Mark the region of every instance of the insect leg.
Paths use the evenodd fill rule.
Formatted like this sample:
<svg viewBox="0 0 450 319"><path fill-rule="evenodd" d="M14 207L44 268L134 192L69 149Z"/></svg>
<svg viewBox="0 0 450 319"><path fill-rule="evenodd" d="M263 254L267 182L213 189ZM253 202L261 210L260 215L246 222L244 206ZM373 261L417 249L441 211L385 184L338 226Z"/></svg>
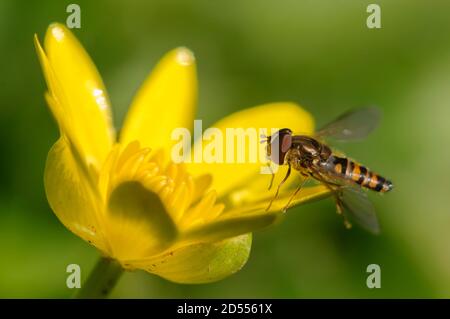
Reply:
<svg viewBox="0 0 450 319"><path fill-rule="evenodd" d="M276 192L275 196L273 197L268 206L266 209L267 212L270 208L273 202L277 197L279 193L280 187L283 185L290 175L291 171L291 165L292 164L288 163L288 170L285 177L283 179L278 186Z"/></svg>
<svg viewBox="0 0 450 319"><path fill-rule="evenodd" d="M269 191L272 188L275 175L275 174L271 166L270 161L269 163L268 161L267 166L269 169L271 173L271 178L268 188Z"/></svg>
<svg viewBox="0 0 450 319"><path fill-rule="evenodd" d="M289 207L289 206L291 202L301 189L308 179L309 178L304 178L303 181L302 180L293 194L290 198L286 205L283 209L283 212L286 212Z"/></svg>
<svg viewBox="0 0 450 319"><path fill-rule="evenodd" d="M353 226L352 225L349 221L347 217L343 214L344 210L344 205L342 201L339 197L340 196L336 196L336 205L337 213L343 217L344 222L344 226L348 229L349 229Z"/></svg>
<svg viewBox="0 0 450 319"><path fill-rule="evenodd" d="M338 215L342 215L344 222L344 226L349 230L352 226L348 219L343 212L344 212L344 205L340 197L340 185L330 182L328 182L324 176L319 172L315 171L311 173L311 176L319 181L329 189L332 193L335 199L336 208Z"/></svg>

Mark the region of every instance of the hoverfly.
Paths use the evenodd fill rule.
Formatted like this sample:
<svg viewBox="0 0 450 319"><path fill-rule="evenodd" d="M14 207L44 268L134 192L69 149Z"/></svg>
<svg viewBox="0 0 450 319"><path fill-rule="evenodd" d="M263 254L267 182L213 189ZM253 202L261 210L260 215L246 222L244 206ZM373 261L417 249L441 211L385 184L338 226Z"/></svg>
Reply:
<svg viewBox="0 0 450 319"><path fill-rule="evenodd" d="M287 180L293 169L299 172L304 178L289 200L284 209L285 212L292 200L298 193L306 182L311 179L323 184L332 192L336 205L337 213L343 216L345 227L350 228L349 218L353 220L369 231L375 233L379 233L379 226L374 207L363 190L363 188L382 193L390 191L393 187L393 183L354 161L332 150L328 145L323 142L323 138L330 138L340 141L346 141L359 140L367 136L378 124L380 117L379 109L372 107L368 107L347 112L321 129L312 136L302 135L296 135L288 128L281 129L271 136L262 136L267 144L266 149L267 157L274 163L278 165L289 165L286 175L280 183L267 209L269 209L273 201L278 195L281 186ZM269 190L273 184L274 173L269 186Z"/></svg>

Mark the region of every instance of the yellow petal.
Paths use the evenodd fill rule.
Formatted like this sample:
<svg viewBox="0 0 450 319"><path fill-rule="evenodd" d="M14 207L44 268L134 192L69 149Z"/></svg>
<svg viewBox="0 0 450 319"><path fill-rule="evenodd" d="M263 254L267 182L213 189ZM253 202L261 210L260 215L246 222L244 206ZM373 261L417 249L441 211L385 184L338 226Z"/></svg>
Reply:
<svg viewBox="0 0 450 319"><path fill-rule="evenodd" d="M158 275L168 280L179 283L192 284L196 284L212 282L220 280L238 271L244 266L248 259L250 253L252 240L251 233L214 243L200 243L179 248L168 252L160 256L149 259L136 262L134 266Z"/></svg>
<svg viewBox="0 0 450 319"><path fill-rule="evenodd" d="M83 239L91 243L106 254L109 252L108 245L105 238L99 212L96 203L96 196L95 192L92 188L86 175L85 168L82 167L74 154L69 142L65 137L61 137L53 146L49 152L47 159L44 176L44 181L47 198L52 209L61 222L70 230Z"/></svg>
<svg viewBox="0 0 450 319"><path fill-rule="evenodd" d="M292 195L294 190L281 193L277 199L273 201L270 209L266 210L268 206L271 197L263 196L259 201L241 206L235 207L230 210L225 212L215 220L209 223L191 228L185 231L181 236L181 240L188 242L201 242L216 241L225 239L255 231L264 228L277 222L285 213L282 212ZM328 196L330 192L326 186L318 185L319 186L306 187L300 191L288 207L293 207L297 205L302 204Z"/></svg>
<svg viewBox="0 0 450 319"><path fill-rule="evenodd" d="M302 188L292 200L290 203L289 207L294 207L298 205L307 203L313 201L322 199L331 195L330 189L323 185L318 185L314 186L310 186ZM287 189L281 193L273 202L270 210L277 211L284 209L295 191L294 189ZM268 193L270 194L265 194L260 197L257 202L254 203L255 206L262 205L267 205L268 201L271 200L274 195L273 193ZM234 209L231 214L236 214L237 213ZM256 201L256 198L253 199ZM289 213L289 210L286 212Z"/></svg>
<svg viewBox="0 0 450 319"><path fill-rule="evenodd" d="M69 125L67 116L65 116L65 111L61 108L60 103L52 96L63 96L61 88L51 67L50 63L40 43L36 34L34 35L34 41L39 60L41 65L48 88L48 89L52 94L45 92L45 97L51 112L59 127L62 132L69 133L68 126Z"/></svg>
<svg viewBox="0 0 450 319"><path fill-rule="evenodd" d="M109 199L107 215L107 234L113 251L112 256L120 261L145 257L160 252L172 244L177 235L177 229L165 207L161 200L157 194L147 189L138 182L131 181L120 184L112 191Z"/></svg>
<svg viewBox="0 0 450 319"><path fill-rule="evenodd" d="M162 148L169 149L172 144L171 133L174 128L190 128L193 124L195 112L197 89L195 59L192 53L186 48L178 48L165 55L139 90L131 106L124 123L120 138L121 142L128 143L134 140L139 140L142 146L154 149Z"/></svg>
<svg viewBox="0 0 450 319"><path fill-rule="evenodd" d="M250 152L250 140L253 139L254 144L256 139L257 147L265 147L265 145L259 145L260 138L259 134L260 130L264 130L270 135L273 129L290 128L294 133L311 134L314 129L314 124L312 116L298 105L285 102L287 103L273 103L255 107L234 113L226 117L215 124L211 127L218 128L226 140L226 128L241 128L245 129L252 128L256 129L256 134L252 134L251 138L247 138L244 150L246 163L187 163L188 171L196 176L207 173L211 173L213 177L213 183L212 188L216 189L219 195L222 196L230 191L246 184L252 180L255 176L261 175L260 171L265 165L258 153L252 155L255 162L251 163L252 158ZM238 146L237 140L235 138L234 148L229 147L224 149L224 161L226 161L227 154L235 154L235 160L237 160ZM202 148L204 151L206 145L211 141L205 141ZM195 143L194 150L199 147L199 142ZM269 175L264 175L269 180ZM224 148L226 143L224 140Z"/></svg>
<svg viewBox="0 0 450 319"><path fill-rule="evenodd" d="M277 188L286 174L288 169L286 165L279 168L279 170L275 175L272 188L268 191L268 186L271 179L270 175L262 174L256 176L247 184L237 188L232 191L227 199L228 206L237 206L253 205L259 202L264 202L268 203L275 196ZM285 205L289 199L286 199L286 203L282 204L283 198L292 196L295 191L296 187L300 185L304 181L304 177L300 175L296 172L292 170L291 177L282 186L280 189L278 199L274 201L275 208L278 202L281 206L280 209L284 208ZM319 196L328 194L329 190L325 185L319 185L311 186L306 184L298 193L295 199L305 200L310 196ZM292 201L294 204L295 200Z"/></svg>
<svg viewBox="0 0 450 319"><path fill-rule="evenodd" d="M265 212L266 205L263 210L261 207L252 207L248 209L241 215L220 218L210 223L192 228L185 232L182 237L182 242L190 243L207 242L214 242L262 229L276 222L278 218L282 216L282 212L272 210Z"/></svg>
<svg viewBox="0 0 450 319"><path fill-rule="evenodd" d="M95 66L82 46L71 32L63 24L53 24L48 27L45 39L45 54L38 42L36 43L43 70L46 75L50 95L63 110L69 124L67 125L71 132L69 133L79 146L80 151L89 163L93 163L99 166L107 155L115 139L111 116L110 103L101 78ZM59 124L61 120L57 118L62 116L61 112L53 112Z"/></svg>
<svg viewBox="0 0 450 319"><path fill-rule="evenodd" d="M280 194L284 192L290 192L293 186L297 186L304 177L294 170L292 170L290 176L285 183L281 184L288 171L288 165L284 165L282 166L277 166L278 170L273 177L272 186L269 191L268 187L272 179L271 174L256 174L242 184L238 185L220 199L230 206L235 206L246 205L249 203L255 203L263 198L270 200L275 195L278 185L281 185L280 190Z"/></svg>

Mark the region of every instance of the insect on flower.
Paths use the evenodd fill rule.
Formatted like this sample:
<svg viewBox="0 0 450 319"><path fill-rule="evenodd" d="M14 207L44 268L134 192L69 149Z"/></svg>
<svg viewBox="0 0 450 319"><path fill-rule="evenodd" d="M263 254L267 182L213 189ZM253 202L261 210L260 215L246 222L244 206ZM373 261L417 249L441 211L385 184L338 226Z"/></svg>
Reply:
<svg viewBox="0 0 450 319"><path fill-rule="evenodd" d="M196 59L187 48L176 48L165 55L144 82L132 102L118 135L113 125L111 105L102 78L88 54L72 32L62 24L54 23L49 26L42 46L36 34L35 45L48 87L45 97L59 128L60 136L48 154L44 175L44 184L49 205L60 220L69 230L98 249L103 257L124 270L141 269L177 283L202 283L218 281L240 270L248 260L251 248L252 232L269 226L280 220L282 205L291 192L280 190L279 201L274 201L270 210L265 210L270 199L261 192L262 183L251 183L264 176L259 174L261 163L174 163L168 156L173 146L171 134L176 127L190 129L195 117L197 93ZM314 121L311 115L295 103L277 102L253 107L231 114L217 122L213 127L223 132L230 127L267 129L284 125L308 133L314 132ZM299 205L328 195L330 190L320 185L305 189L293 201L293 205Z"/></svg>
<svg viewBox="0 0 450 319"><path fill-rule="evenodd" d="M343 216L346 227L350 228L351 224L348 219L349 217L368 230L374 233L379 233L379 227L374 208L362 188L383 193L390 191L393 187L392 182L350 159L334 151L322 141L326 137L332 138L343 141L357 140L366 137L378 124L380 117L379 109L372 107L367 107L348 112L344 114L317 132L313 137L305 135L294 135L291 129L287 128L281 129L271 136L263 136L263 142L267 142L267 155L272 162L279 165L288 165L288 170L283 180L279 183L275 195L267 208L269 209L273 201L278 195L280 188L290 175L292 169L296 170L304 177L284 208L284 212L287 210L293 198L297 195L308 180L313 179L329 188L334 197L338 214ZM269 189L272 185L274 175L273 173Z"/></svg>

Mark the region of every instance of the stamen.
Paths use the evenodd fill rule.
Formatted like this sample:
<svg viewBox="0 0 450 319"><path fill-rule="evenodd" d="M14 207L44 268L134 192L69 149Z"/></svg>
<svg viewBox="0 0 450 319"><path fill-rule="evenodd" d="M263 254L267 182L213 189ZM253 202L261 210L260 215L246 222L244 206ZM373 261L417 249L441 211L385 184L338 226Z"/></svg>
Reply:
<svg viewBox="0 0 450 319"><path fill-rule="evenodd" d="M114 146L107 158L100 174L99 183L106 200L111 192L120 184L129 181L136 181L141 183L144 187L158 195L171 216L176 223L191 226L195 223L201 223L219 216L224 208L224 204L216 204L217 195L215 191L210 191L205 195L211 184L211 176L205 174L195 179L187 173L184 164L178 164L170 162L163 168L164 153L160 152L152 152L147 148L141 148L138 141L134 141L124 147L118 144ZM200 202L195 202L201 198Z"/></svg>

